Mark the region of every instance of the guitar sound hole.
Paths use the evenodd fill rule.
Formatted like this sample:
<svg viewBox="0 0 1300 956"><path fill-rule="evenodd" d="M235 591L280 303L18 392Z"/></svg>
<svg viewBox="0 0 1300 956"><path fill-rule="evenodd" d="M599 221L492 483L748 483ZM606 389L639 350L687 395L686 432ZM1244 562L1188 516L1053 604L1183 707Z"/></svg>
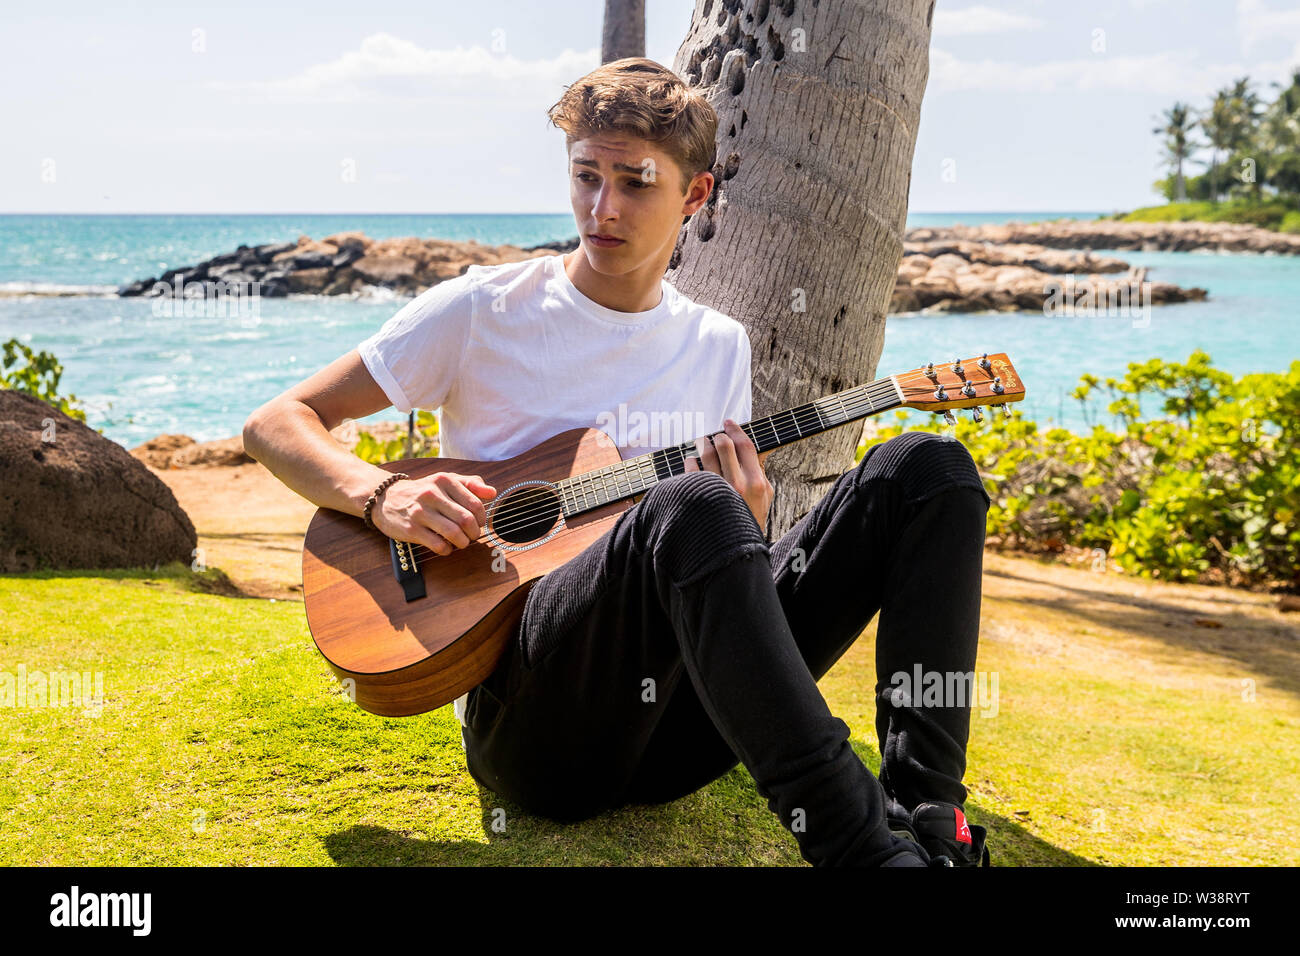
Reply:
<svg viewBox="0 0 1300 956"><path fill-rule="evenodd" d="M501 539L510 544L523 545L543 537L550 532L561 515L562 509L559 497L551 488L542 486L527 486L512 492L500 500L493 512L492 529Z"/></svg>

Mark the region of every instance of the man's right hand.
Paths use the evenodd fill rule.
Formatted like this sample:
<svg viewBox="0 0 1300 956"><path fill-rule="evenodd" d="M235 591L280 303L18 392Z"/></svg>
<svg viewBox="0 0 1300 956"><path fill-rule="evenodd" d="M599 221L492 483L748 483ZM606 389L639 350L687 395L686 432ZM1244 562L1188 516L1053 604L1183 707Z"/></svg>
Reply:
<svg viewBox="0 0 1300 956"><path fill-rule="evenodd" d="M449 555L456 549L466 547L478 537L487 520L483 502L496 497L496 489L482 481L481 476L439 472L424 477L397 481L386 488L372 508L372 520L380 531L394 540L423 544L440 555Z"/></svg>

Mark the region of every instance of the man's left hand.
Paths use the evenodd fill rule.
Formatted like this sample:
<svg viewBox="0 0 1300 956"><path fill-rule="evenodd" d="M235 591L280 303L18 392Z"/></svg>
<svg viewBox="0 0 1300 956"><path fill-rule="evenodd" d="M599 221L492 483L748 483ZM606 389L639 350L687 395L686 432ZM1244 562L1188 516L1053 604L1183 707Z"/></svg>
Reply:
<svg viewBox="0 0 1300 956"><path fill-rule="evenodd" d="M696 438L696 449L700 458L688 457L683 465L686 472L704 470L711 471L722 476L739 492L754 516L761 531L766 534L767 517L774 495L773 487L766 477L763 468L770 451L758 454L752 441L739 425L730 419L725 419L723 432L708 436Z"/></svg>

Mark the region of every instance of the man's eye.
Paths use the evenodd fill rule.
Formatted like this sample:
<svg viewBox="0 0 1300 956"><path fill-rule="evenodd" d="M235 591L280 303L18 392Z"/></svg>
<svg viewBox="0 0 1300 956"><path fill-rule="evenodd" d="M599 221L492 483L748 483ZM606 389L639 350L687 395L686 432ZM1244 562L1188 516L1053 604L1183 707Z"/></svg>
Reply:
<svg viewBox="0 0 1300 956"><path fill-rule="evenodd" d="M595 178L589 173L579 173L576 178L580 180L586 181L585 177L593 179Z"/></svg>
<svg viewBox="0 0 1300 956"><path fill-rule="evenodd" d="M639 178L635 179L628 180L628 183L634 185L639 189L648 188L649 184Z"/></svg>

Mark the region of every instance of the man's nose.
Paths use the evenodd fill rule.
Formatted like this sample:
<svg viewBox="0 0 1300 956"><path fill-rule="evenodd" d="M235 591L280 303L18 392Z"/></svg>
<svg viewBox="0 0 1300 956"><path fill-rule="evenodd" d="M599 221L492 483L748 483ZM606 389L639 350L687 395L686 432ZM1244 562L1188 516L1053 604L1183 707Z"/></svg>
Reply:
<svg viewBox="0 0 1300 956"><path fill-rule="evenodd" d="M602 185L598 193L593 210L594 217L599 221L605 221L618 216L613 185L610 181L606 180Z"/></svg>

